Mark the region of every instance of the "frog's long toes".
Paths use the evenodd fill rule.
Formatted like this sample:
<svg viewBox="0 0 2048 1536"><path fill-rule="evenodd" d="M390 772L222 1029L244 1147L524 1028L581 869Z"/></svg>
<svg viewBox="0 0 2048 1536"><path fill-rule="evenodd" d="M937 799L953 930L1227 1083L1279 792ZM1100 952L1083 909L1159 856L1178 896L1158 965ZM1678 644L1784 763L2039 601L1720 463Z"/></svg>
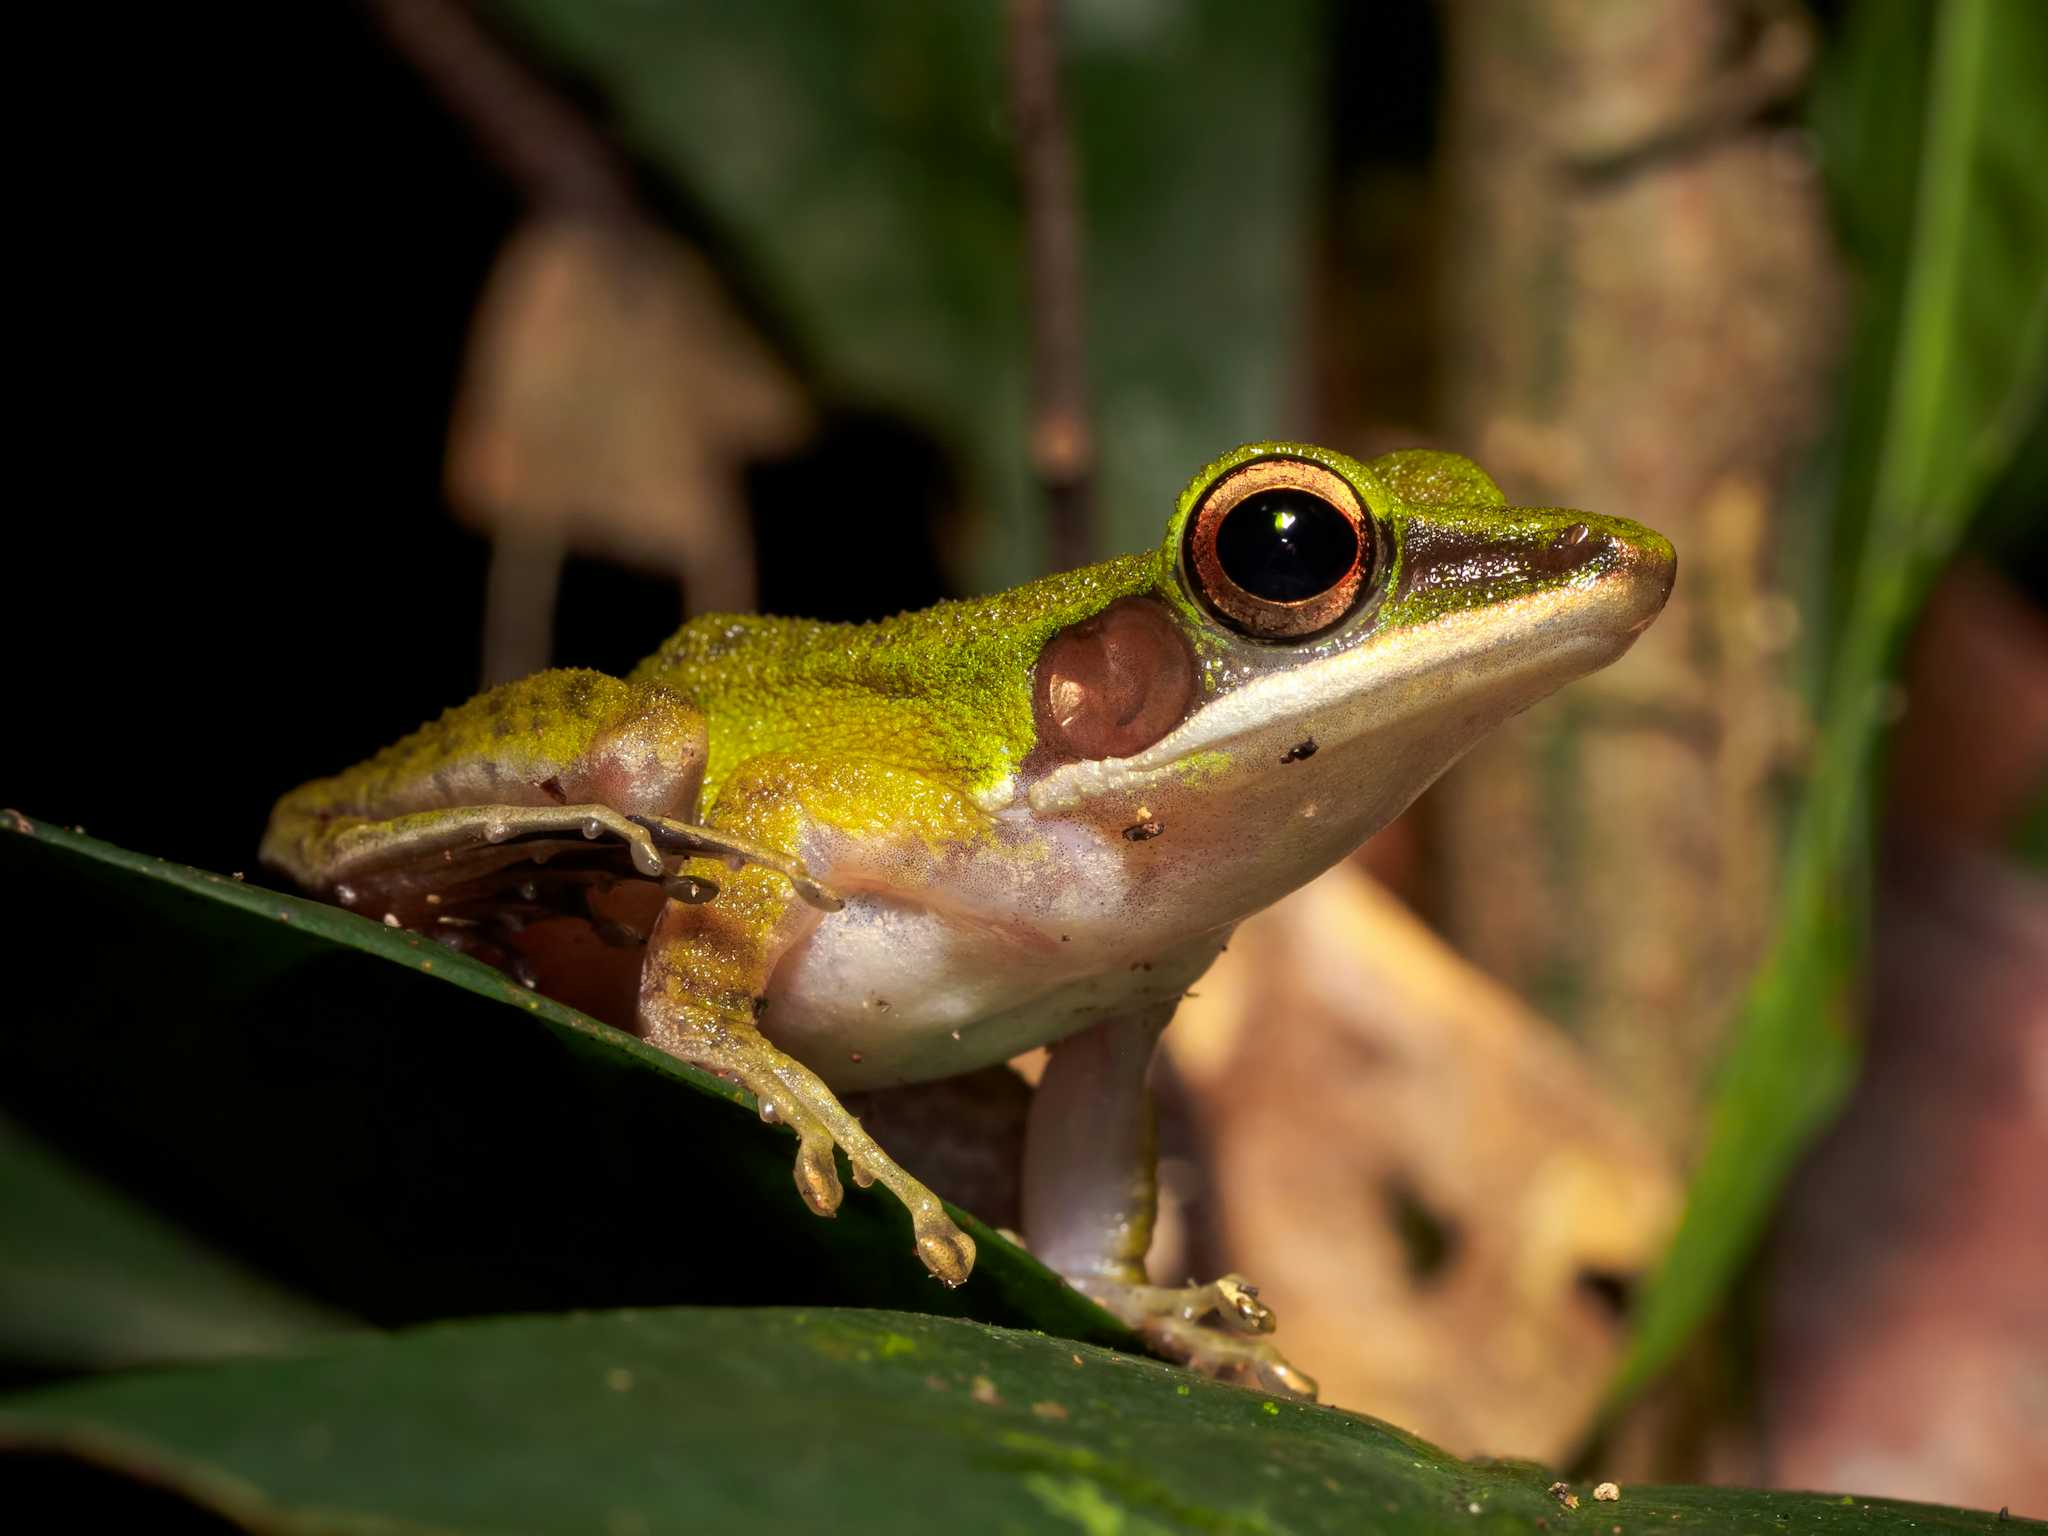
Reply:
<svg viewBox="0 0 2048 1536"><path fill-rule="evenodd" d="M716 899L720 887L714 882L692 875L665 876L662 883L665 894L671 899L687 905L701 905Z"/></svg>
<svg viewBox="0 0 2048 1536"><path fill-rule="evenodd" d="M1296 1368L1276 1354L1260 1359L1253 1367L1257 1385L1269 1392L1296 1396L1311 1401L1317 1400L1319 1389L1316 1380Z"/></svg>
<svg viewBox="0 0 2048 1536"><path fill-rule="evenodd" d="M627 839L632 861L641 875L651 879L661 880L666 874L662 858L653 839L642 829L637 835L631 835Z"/></svg>
<svg viewBox="0 0 2048 1536"><path fill-rule="evenodd" d="M790 875L791 883L802 900L815 909L828 913L837 912L845 906L845 899L832 889L802 870L800 865L798 871Z"/></svg>
<svg viewBox="0 0 2048 1536"><path fill-rule="evenodd" d="M1256 1289L1241 1276L1233 1274L1224 1276L1212 1284L1216 1313L1229 1328L1248 1333L1271 1333L1276 1327L1275 1313L1258 1299Z"/></svg>
<svg viewBox="0 0 2048 1536"><path fill-rule="evenodd" d="M917 1250L920 1258L933 1275L950 1288L958 1287L969 1278L976 1258L976 1246L972 1237L958 1228L950 1219L941 1215L935 1218L919 1218L914 1223Z"/></svg>
<svg viewBox="0 0 2048 1536"><path fill-rule="evenodd" d="M836 1171L833 1143L829 1139L805 1137L801 1142L795 1161L795 1182L803 1198L812 1211L821 1216L835 1216L843 1198L843 1190Z"/></svg>
<svg viewBox="0 0 2048 1536"><path fill-rule="evenodd" d="M1167 1322L1157 1328L1140 1325L1138 1331L1164 1353L1209 1377L1249 1386L1272 1393L1315 1400L1319 1391L1316 1381L1290 1364L1271 1343L1181 1322Z"/></svg>
<svg viewBox="0 0 2048 1536"><path fill-rule="evenodd" d="M1315 1381L1289 1364L1263 1335L1274 1330L1274 1315L1242 1276L1231 1275L1210 1284L1168 1288L1091 1276L1071 1276L1074 1284L1132 1327L1157 1351L1213 1378L1256 1386L1266 1391L1314 1399L1317 1389Z"/></svg>

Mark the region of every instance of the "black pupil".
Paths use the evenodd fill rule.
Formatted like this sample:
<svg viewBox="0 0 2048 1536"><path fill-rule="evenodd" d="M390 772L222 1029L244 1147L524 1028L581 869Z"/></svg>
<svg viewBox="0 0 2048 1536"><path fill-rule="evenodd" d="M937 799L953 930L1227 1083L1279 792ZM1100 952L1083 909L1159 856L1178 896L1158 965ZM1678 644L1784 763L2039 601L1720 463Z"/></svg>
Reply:
<svg viewBox="0 0 2048 1536"><path fill-rule="evenodd" d="M1222 569L1240 589L1258 598L1276 602L1300 601L1322 595L1344 577L1360 559L1359 534L1351 519L1321 498L1302 490L1279 489L1253 495L1228 512L1216 535L1215 552Z"/></svg>

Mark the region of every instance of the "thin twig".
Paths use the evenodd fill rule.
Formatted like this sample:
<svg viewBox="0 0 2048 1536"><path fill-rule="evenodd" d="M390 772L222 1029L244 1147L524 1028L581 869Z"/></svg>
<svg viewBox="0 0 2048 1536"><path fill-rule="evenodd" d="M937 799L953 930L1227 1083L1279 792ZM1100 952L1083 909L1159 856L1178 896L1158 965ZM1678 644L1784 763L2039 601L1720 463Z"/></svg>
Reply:
<svg viewBox="0 0 2048 1536"><path fill-rule="evenodd" d="M418 70L491 159L538 209L625 221L639 216L630 176L620 157L574 106L530 70L488 32L462 0L367 0L366 8L398 52Z"/></svg>
<svg viewBox="0 0 2048 1536"><path fill-rule="evenodd" d="M1030 457L1047 495L1050 552L1056 569L1084 564L1091 555L1091 509L1094 448L1087 409L1084 334L1084 308L1073 153L1059 88L1059 0L1011 0L1009 11L1012 102L1024 204L1032 338L1033 402Z"/></svg>

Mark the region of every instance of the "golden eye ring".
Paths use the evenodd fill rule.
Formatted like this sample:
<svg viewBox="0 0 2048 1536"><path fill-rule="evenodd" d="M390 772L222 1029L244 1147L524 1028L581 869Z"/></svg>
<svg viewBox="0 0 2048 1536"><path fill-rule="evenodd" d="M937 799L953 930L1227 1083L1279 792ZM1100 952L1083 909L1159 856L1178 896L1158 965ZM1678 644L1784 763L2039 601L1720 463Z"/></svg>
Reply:
<svg viewBox="0 0 2048 1536"><path fill-rule="evenodd" d="M1325 630L1346 616L1366 590L1377 559L1373 520L1358 493L1340 474L1297 458L1256 459L1224 475L1207 490L1187 526L1182 556L1197 596L1224 624L1260 640L1296 640Z"/></svg>

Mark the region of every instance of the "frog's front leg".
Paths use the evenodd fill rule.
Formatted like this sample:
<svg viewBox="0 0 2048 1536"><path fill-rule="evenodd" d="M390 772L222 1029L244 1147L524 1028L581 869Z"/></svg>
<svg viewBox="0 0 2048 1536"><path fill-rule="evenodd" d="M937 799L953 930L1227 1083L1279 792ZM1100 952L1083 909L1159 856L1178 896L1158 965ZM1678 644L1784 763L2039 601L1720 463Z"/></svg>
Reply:
<svg viewBox="0 0 2048 1536"><path fill-rule="evenodd" d="M892 1160L814 1072L766 1040L756 1026L771 974L780 956L819 920L820 913L795 906L789 884L751 866L729 881L713 905L666 904L649 943L640 999L640 1032L647 1041L683 1061L733 1077L756 1097L763 1119L787 1124L799 1137L794 1180L806 1203L821 1217L835 1214L842 1198L833 1149L845 1151L858 1184L882 1183L910 1213L917 1253L932 1274L950 1287L966 1281L975 1260L975 1243L949 1218L940 1199Z"/></svg>
<svg viewBox="0 0 2048 1536"><path fill-rule="evenodd" d="M1128 1324L1159 1351L1206 1374L1313 1399L1317 1385L1258 1336L1274 1329L1274 1316L1239 1275L1179 1288L1146 1284L1144 1260L1152 1238L1157 1196L1155 1118L1146 1079L1155 1046L1176 1005L1174 999L1108 1018L1054 1046L1032 1104L1027 1132L1022 1201L1026 1237L1035 1255Z"/></svg>

